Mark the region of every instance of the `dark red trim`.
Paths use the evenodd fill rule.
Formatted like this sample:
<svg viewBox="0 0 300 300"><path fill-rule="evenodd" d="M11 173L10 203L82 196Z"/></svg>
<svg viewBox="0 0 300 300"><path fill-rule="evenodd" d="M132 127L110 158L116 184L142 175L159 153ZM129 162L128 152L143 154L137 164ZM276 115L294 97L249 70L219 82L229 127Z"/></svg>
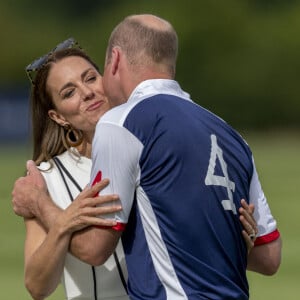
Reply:
<svg viewBox="0 0 300 300"><path fill-rule="evenodd" d="M255 241L255 246L266 244L271 242L279 238L280 237L280 233L276 228L276 230L268 234L261 236L257 237L257 239Z"/></svg>
<svg viewBox="0 0 300 300"><path fill-rule="evenodd" d="M102 229L113 229L117 231L124 231L126 227L126 223L117 223L116 225L112 226L106 226L94 225L94 227Z"/></svg>
<svg viewBox="0 0 300 300"><path fill-rule="evenodd" d="M98 172L96 175L96 176L93 181L92 186L93 186L101 181L102 177L102 173L103 172L99 171ZM99 193L98 192L94 194L93 197L95 197L99 196Z"/></svg>
<svg viewBox="0 0 300 300"><path fill-rule="evenodd" d="M114 226L112 226L112 230L113 229L117 231L124 231L126 227L126 223L118 223Z"/></svg>

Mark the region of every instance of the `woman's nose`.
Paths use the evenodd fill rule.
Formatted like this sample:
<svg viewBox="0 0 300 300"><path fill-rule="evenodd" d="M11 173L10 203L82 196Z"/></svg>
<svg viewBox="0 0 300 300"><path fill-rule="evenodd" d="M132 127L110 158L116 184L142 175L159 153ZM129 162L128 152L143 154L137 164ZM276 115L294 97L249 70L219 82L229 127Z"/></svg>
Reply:
<svg viewBox="0 0 300 300"><path fill-rule="evenodd" d="M93 90L94 89L89 88L91 87L84 86L82 89L82 96L85 101L88 100L89 100L93 98L95 94Z"/></svg>

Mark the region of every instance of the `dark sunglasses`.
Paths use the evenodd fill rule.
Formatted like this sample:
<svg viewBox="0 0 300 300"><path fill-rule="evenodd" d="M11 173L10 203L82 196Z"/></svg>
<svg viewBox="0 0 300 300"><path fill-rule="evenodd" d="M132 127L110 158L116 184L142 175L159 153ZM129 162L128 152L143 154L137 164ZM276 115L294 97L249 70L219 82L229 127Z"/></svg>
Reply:
<svg viewBox="0 0 300 300"><path fill-rule="evenodd" d="M78 47L79 48L80 48L79 44L76 42L74 38L69 38L58 45L48 53L42 56L35 60L26 67L25 70L30 81L33 86L35 83L34 73L40 69L47 63L49 56L58 51L61 50Z"/></svg>

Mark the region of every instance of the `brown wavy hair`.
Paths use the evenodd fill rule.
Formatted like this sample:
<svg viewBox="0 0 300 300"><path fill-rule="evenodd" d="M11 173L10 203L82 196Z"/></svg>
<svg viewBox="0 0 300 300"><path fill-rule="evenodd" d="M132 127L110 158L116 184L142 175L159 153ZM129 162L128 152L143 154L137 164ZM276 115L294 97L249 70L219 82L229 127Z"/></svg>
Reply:
<svg viewBox="0 0 300 300"><path fill-rule="evenodd" d="M70 48L57 51L48 56L47 62L37 71L34 81L34 83L31 88L31 108L32 130L33 150L33 154L32 158L37 165L44 161L48 161L55 156L60 154L69 149L69 146L66 144L65 139L66 129L59 125L48 116L48 111L56 108L51 97L47 90L47 81L49 72L54 64L67 57L72 56L78 56L84 58L95 67L99 73L99 68L83 50L79 48Z"/></svg>

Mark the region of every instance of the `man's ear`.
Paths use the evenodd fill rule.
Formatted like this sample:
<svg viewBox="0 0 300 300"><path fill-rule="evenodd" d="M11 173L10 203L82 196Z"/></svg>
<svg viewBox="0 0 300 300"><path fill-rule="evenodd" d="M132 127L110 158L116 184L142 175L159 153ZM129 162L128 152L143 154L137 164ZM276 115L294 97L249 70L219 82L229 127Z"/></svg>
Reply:
<svg viewBox="0 0 300 300"><path fill-rule="evenodd" d="M52 109L48 111L48 116L54 121L58 124L62 126L66 125L67 122L63 116L58 113L57 112L56 110Z"/></svg>
<svg viewBox="0 0 300 300"><path fill-rule="evenodd" d="M114 76L117 72L119 68L120 58L121 52L120 54L120 49L118 47L114 47L112 50L111 63L111 71Z"/></svg>

